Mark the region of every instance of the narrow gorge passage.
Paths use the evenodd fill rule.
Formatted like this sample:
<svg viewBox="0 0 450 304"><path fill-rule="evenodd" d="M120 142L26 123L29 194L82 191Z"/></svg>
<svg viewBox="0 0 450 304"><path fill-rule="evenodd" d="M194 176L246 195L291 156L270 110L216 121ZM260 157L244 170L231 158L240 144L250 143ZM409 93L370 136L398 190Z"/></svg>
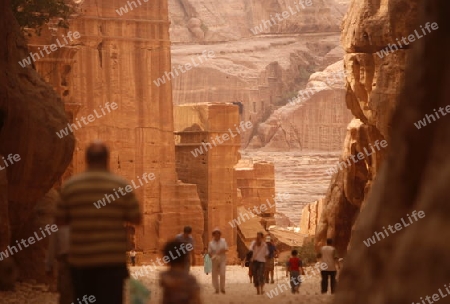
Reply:
<svg viewBox="0 0 450 304"><path fill-rule="evenodd" d="M326 304L447 303L450 263L446 259L448 233L447 148L450 106L448 48L450 2L443 0L231 0L227 1L173 0L50 0L46 1L6 0L0 3L0 180L0 304L159 303L295 303Z"/></svg>

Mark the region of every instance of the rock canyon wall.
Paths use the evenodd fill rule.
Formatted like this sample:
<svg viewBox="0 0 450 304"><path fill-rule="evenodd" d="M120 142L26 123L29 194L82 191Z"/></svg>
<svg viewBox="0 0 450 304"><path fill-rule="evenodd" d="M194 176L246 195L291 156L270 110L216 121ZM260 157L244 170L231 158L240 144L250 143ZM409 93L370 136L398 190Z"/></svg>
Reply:
<svg viewBox="0 0 450 304"><path fill-rule="evenodd" d="M173 107L171 102L172 90L170 82L158 87L152 86L152 80L170 69L171 63L167 1L150 1L120 17L115 10L123 5L123 1L83 1L79 15L72 20L69 30L81 34L75 45L67 45L51 59L37 61L37 70L44 75L53 75L47 79L65 99L67 112L73 123L66 131L74 131L78 142L70 172L77 173L85 169L84 151L87 143L96 139L104 141L111 148L110 170L132 181L144 215L143 225L129 228L131 245L148 254L157 253L165 241L181 232L184 225L194 226L193 235L197 243L196 251L203 250L203 218L196 185L179 183L175 167L175 150L173 138ZM33 39L33 47L37 48L49 44L68 31L53 36ZM144 174L155 174L155 180L144 181Z"/></svg>
<svg viewBox="0 0 450 304"><path fill-rule="evenodd" d="M342 155L340 161L346 161L353 155L363 152L377 141L387 140L390 146L391 142L389 134L391 116L397 105L397 100L402 88L405 77L405 65L410 49L400 49L382 58L375 53L384 48L390 43L395 43L395 38L408 37L414 30L416 25L417 1L396 0L382 3L368 0L369 1L353 1L345 19L342 36L342 41L346 54L344 58L347 85L346 102L356 119L349 125ZM387 152L392 148L388 147L365 157L357 162L349 162L349 166L343 167L333 177L324 202L324 208L318 228L318 246L324 243L326 238L330 237L336 239L336 247L341 255L345 253L350 239L353 226L360 209L365 205L372 183L378 172Z"/></svg>
<svg viewBox="0 0 450 304"><path fill-rule="evenodd" d="M277 0L233 0L225 2L221 1L179 0L169 0L169 6L171 25L171 34L174 42L218 42L242 39L253 35L315 32L338 32L340 23L347 7L348 0L337 1L333 0L308 0L303 2L296 0L281 1ZM282 12L289 12L283 16Z"/></svg>
<svg viewBox="0 0 450 304"><path fill-rule="evenodd" d="M297 96L289 100L288 104L274 111L267 120L258 126L257 133L252 139L249 148L260 149L267 151L300 151L304 150L335 151L339 149L345 136L345 128L352 118L352 114L348 110L343 102L345 98L343 62L339 61L321 72L315 73L311 76L305 89L300 91Z"/></svg>
<svg viewBox="0 0 450 304"><path fill-rule="evenodd" d="M399 97L391 100L391 95L380 95L379 102L394 102L396 108L390 123L386 126L380 123L380 132L389 138L389 151L356 224L350 245L352 249L346 259L339 281L339 290L333 303L339 304L356 303L381 304L388 303L448 303L448 291L450 264L446 253L449 249L450 223L447 216L450 212L448 182L450 174L449 156L450 121L446 113L439 112L436 120L419 129L414 124L429 115L448 107L450 98L450 64L447 56L450 50L449 19L450 4L447 0L427 1L385 1L381 7L374 6L379 1L354 1L346 25L349 30L343 40L354 45L351 53L365 50L367 54L360 54L359 59L370 55L370 47L364 43L375 32L385 37L373 37L371 41L378 41L376 47L381 48L388 43L395 43L395 38L405 37L417 30L422 35L420 25L437 22L439 28L413 44L413 50L407 50L408 64L405 70L406 84ZM388 60L379 62L374 68L381 76L390 70L399 72L390 77L387 73L384 81L399 79L392 76L403 74L404 51L399 51L397 55L391 53ZM389 236L368 247L363 242L389 226L398 223L402 231L389 232ZM413 216L414 211L423 212L422 217ZM355 58L355 54L349 54L349 59ZM364 38L364 33L371 35ZM416 14L421 15L417 21Z"/></svg>
<svg viewBox="0 0 450 304"><path fill-rule="evenodd" d="M39 229L46 220L45 215L38 212L36 208L38 200L43 197L60 178L71 161L75 138L71 135L61 139L55 135L68 122L61 99L55 93L31 67L21 67L18 62L28 55L26 42L10 9L11 1L1 1L0 6L2 16L0 23L0 40L3 46L0 50L0 97L0 154L5 157L7 164L1 158L0 165L0 183L1 191L0 198L0 250L3 251L7 245L17 245L16 240L26 239ZM37 265L34 261L43 261L47 240L43 240L29 250L17 252L13 251L15 257L9 257L4 261L0 263L0 268L14 259L19 266L19 274L21 278L28 278L38 276L44 276L42 265ZM10 155L17 156L13 164L6 159ZM5 273L0 269L0 277L5 278Z"/></svg>
<svg viewBox="0 0 450 304"><path fill-rule="evenodd" d="M170 0L169 7L171 26L171 39L175 44L172 49L173 69L188 64L204 52L214 52L214 58L207 61L173 77L174 105L203 102L234 102L242 104L243 119L252 121L255 126L265 121L275 109L283 105L300 90L304 88L311 73L321 70L342 58L342 49L338 48L338 33L342 18L348 5L348 1L321 0L295 1L267 0L263 1L235 0L224 3L220 1ZM245 149L258 130L254 129L244 134L241 139ZM255 29L262 24L261 30ZM340 146L343 138L341 133ZM340 132L345 132L345 126Z"/></svg>
<svg viewBox="0 0 450 304"><path fill-rule="evenodd" d="M271 159L274 163L277 176L277 193L283 193L288 188L292 199L280 204L280 210L294 210L288 214L293 223L299 223L301 207L324 196L329 182L329 177L324 173L327 166L337 160L335 153L341 150L347 127L353 116L346 107L345 100L344 70L342 60L344 53L338 42L338 31L349 1L313 1L303 9L279 23L275 15L301 4L297 1L233 1L225 3L218 1L175 1L169 1L172 48L172 66L175 77L170 78L173 84L173 99L175 105L195 103L220 102L233 102L241 106L242 121L252 121L254 128L242 134L242 146L251 157L255 156L260 160ZM273 17L271 24L254 34L255 27ZM215 55L199 64L198 58L207 52ZM185 72L179 72L179 68L188 64L194 65ZM286 158L297 164L285 166ZM293 99L301 94L305 97L299 102ZM314 150L317 155L302 155ZM294 100L294 106L284 106ZM300 152L295 154L283 155L294 151ZM269 154L258 154L263 150ZM323 73L312 74L324 69Z"/></svg>
<svg viewBox="0 0 450 304"><path fill-rule="evenodd" d="M156 252L165 241L181 231L184 225L194 226L193 234L198 246L196 250L202 251L203 226L199 224L200 201L196 199L197 195L197 186L179 183L175 167L175 150L173 138L173 121L172 88L170 82L159 87L152 86L152 80L169 69L171 65L168 12L167 1L150 1L120 18L114 10L124 3L120 1L85 1L83 5L83 14L73 22L71 29L80 31L83 45L77 55L77 64L73 66L73 87L77 92L77 98L83 106L78 115L87 115L109 102L117 103L118 109L77 132L77 137L82 144L97 138L104 140L111 148L111 170L135 182L146 173L154 173L157 178L145 186L136 189L145 217L142 225L135 228L134 234L136 247L141 250ZM81 146L74 158L75 171L84 169L84 150Z"/></svg>
<svg viewBox="0 0 450 304"><path fill-rule="evenodd" d="M301 89L305 86L311 73L322 68L327 61L324 57L333 52L338 43L338 34L334 33L319 34L308 34L292 37L277 36L268 38L259 38L206 45L174 45L172 51L173 69L193 62L197 65L184 73L180 72L178 76L172 78L173 88L173 99L175 105L190 103L217 102L233 102L241 104L242 120L250 121L255 125L265 121L274 110L284 104ZM242 140L244 149L257 130L252 129L244 133ZM214 56L200 63L199 58L205 52L211 52ZM336 61L341 59L334 55Z"/></svg>

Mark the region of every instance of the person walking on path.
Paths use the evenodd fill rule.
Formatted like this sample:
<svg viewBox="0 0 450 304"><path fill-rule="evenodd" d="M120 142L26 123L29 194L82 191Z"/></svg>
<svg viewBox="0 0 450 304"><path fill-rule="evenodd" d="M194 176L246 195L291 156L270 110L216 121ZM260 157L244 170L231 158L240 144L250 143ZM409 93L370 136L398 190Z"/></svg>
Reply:
<svg viewBox="0 0 450 304"><path fill-rule="evenodd" d="M192 236L192 228L189 226L185 226L183 230L183 233L178 234L175 238L176 241L184 243L191 244L193 249L194 247L194 240ZM195 266L195 254L194 249L190 250L190 255L187 260L186 258L186 263L185 268L187 272L189 272L191 266Z"/></svg>
<svg viewBox="0 0 450 304"><path fill-rule="evenodd" d="M328 237L326 246L321 247L320 254L321 252L322 263L326 263L326 270L321 270L321 278L322 276L321 285L321 293L326 294L328 290L328 276L330 279L331 294L335 294L336 283L336 279L337 267L336 265L338 261L336 250L332 245L332 239Z"/></svg>
<svg viewBox="0 0 450 304"><path fill-rule="evenodd" d="M50 275L53 271L55 258L57 262L56 271L57 269L57 288L59 295L59 304L71 304L75 300L73 290L70 270L70 266L68 262L69 244L70 233L69 226L65 225L60 225L57 232L50 235L49 246L45 261L45 265L46 273Z"/></svg>
<svg viewBox="0 0 450 304"><path fill-rule="evenodd" d="M162 304L202 304L200 293L200 287L195 277L187 272L185 266L187 261L190 257L190 252L179 250L181 243L176 240L167 243L164 250L164 256L169 258L169 262L170 269L161 273L160 276L160 285L163 289L163 299Z"/></svg>
<svg viewBox="0 0 450 304"><path fill-rule="evenodd" d="M265 283L269 283L269 279L270 279L270 283L274 284L274 274L275 258L277 257L278 251L275 245L273 244L270 236L266 236L266 243L268 247L269 253L269 254L266 260L265 269Z"/></svg>
<svg viewBox="0 0 450 304"><path fill-rule="evenodd" d="M228 250L228 246L224 238L221 238L221 232L219 228L215 228L212 233L213 237L212 241L210 241L208 248L208 252L211 257L212 263L212 283L216 294L220 293L219 292L219 275L220 277L220 292L225 293L225 284L226 262L226 253Z"/></svg>
<svg viewBox="0 0 450 304"><path fill-rule="evenodd" d="M134 249L130 251L130 258L132 266L135 266L136 258L136 252Z"/></svg>
<svg viewBox="0 0 450 304"><path fill-rule="evenodd" d="M86 150L86 156L87 170L69 179L62 187L60 200L57 204L57 213L56 217L57 225L69 225L70 231L70 243L68 259L71 269L75 298L94 296L97 304L122 304L124 279L129 276L127 268L127 235L125 223L138 224L142 221L138 202L133 191L128 191L132 187L127 181L113 174L108 170L109 156L109 149L102 142L96 142L89 145ZM93 203L114 195L115 189L128 189L126 193L102 208L96 208Z"/></svg>
<svg viewBox="0 0 450 304"><path fill-rule="evenodd" d="M252 270L253 275L253 279L254 285L257 290L257 295L262 295L264 292L265 277L264 279L266 257L270 254L267 245L263 239L264 235L262 232L258 232L257 235L256 240L251 243L249 249L253 251L252 261L253 271Z"/></svg>
<svg viewBox="0 0 450 304"><path fill-rule="evenodd" d="M291 255L291 257L287 263L287 271L289 272L290 278L291 291L294 295L294 293L299 293L299 288L301 283L301 279L300 275L304 274L302 263L301 259L298 256L298 251L296 250L292 250Z"/></svg>

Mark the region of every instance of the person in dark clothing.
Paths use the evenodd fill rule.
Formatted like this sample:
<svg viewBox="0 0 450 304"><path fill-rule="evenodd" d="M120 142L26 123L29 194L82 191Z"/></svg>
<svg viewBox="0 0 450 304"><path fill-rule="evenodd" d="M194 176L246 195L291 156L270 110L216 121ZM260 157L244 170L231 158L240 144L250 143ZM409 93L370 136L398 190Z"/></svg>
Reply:
<svg viewBox="0 0 450 304"><path fill-rule="evenodd" d="M179 249L182 243L175 240L166 244L164 251L165 258L169 258L169 263L170 269L161 273L160 276L160 285L163 289L163 304L203 304L200 295L200 288L194 276L186 272L186 260L190 258L190 253L186 251L181 252Z"/></svg>
<svg viewBox="0 0 450 304"><path fill-rule="evenodd" d="M322 258L322 262L325 263L325 270L321 270L322 281L321 282L321 293L326 295L328 288L328 277L330 277L331 294L335 294L336 282L336 277L338 266L338 258L336 253L336 249L332 245L332 239L327 239L327 246L323 246L320 251Z"/></svg>

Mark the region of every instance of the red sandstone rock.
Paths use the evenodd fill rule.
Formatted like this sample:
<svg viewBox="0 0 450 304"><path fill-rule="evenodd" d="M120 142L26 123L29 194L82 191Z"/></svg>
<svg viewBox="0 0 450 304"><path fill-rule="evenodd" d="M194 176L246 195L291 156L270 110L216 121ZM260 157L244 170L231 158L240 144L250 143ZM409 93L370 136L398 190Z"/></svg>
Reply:
<svg viewBox="0 0 450 304"><path fill-rule="evenodd" d="M128 228L130 235L130 246L149 254L157 254L164 242L182 231L184 225L193 225L197 253L203 250L203 225L196 185L179 183L175 168L175 150L173 142L173 111L170 81L157 87L153 81L171 69L168 13L167 2L162 0L145 3L121 16L117 14L118 2L86 0L82 3L80 13L71 23L69 31L79 32L81 37L71 45L56 52L46 60L37 62L38 69L43 75L55 70L48 79L62 96L71 122L75 123L93 114L96 119L88 124L83 124L74 131L78 142L73 161L65 176L85 170L84 150L87 142L97 139L104 140L111 149L110 170L139 185L135 190L145 215L142 225ZM43 37L33 40L37 47L55 40L43 32ZM140 187L139 181L145 173L155 175L155 179ZM106 103L117 104L116 110L107 110Z"/></svg>
<svg viewBox="0 0 450 304"><path fill-rule="evenodd" d="M396 109L387 129L390 147L389 154L385 160L358 219L351 241L351 250L344 262L344 269L339 280L339 290L335 299L335 304L360 303L380 304L385 303L448 303L448 291L445 290L449 280L450 266L447 253L449 250L450 224L448 220L450 193L448 189L450 142L450 121L448 116L442 117L423 128L417 129L413 124L442 107L449 106L450 94L450 67L447 59L450 49L450 41L448 33L450 4L447 0L427 1L407 1L394 0L386 2L378 11L367 3L358 10L356 4L361 2L355 1L355 8L352 13L366 21L367 12L371 11L378 16L382 12L386 12L386 19L394 23L380 22L377 32L382 33L390 29L409 27L435 21L439 26L439 30L420 39L408 53L412 53L405 71L406 83L401 93L395 100ZM424 212L425 217L406 226L401 224L402 230L383 239L368 247L362 242L384 228L400 222L403 217L408 224L407 214L412 215L413 210ZM352 25L352 32L361 32L364 24L358 22ZM398 57L392 59L390 67L402 66L402 62ZM421 16L417 22L415 16L417 10ZM412 13L410 7L415 9Z"/></svg>
<svg viewBox="0 0 450 304"><path fill-rule="evenodd" d="M29 55L25 40L12 14L10 7L10 1L1 1L0 8L3 14L0 20L0 40L2 44L0 51L0 68L3 72L0 77L0 135L0 151L2 155L16 154L20 155L20 160L2 171L1 184L4 189L5 183L5 172L7 180L7 201L4 200L5 191L0 200L2 214L0 232L2 236L0 251L4 250L7 244L15 244L15 240L27 238L35 228L33 222L41 220L40 215L33 212L38 201L59 179L70 162L74 146L74 137L70 135L61 139L55 134L68 123L64 110L63 104L50 86L46 84L31 66L21 67L18 62ZM21 261L33 261L33 250L44 250L47 242L43 241L34 245L33 249L20 251L14 258L18 261L21 276L39 278L43 273L43 266L37 263L26 264ZM9 229L3 225L10 225Z"/></svg>
<svg viewBox="0 0 450 304"><path fill-rule="evenodd" d="M197 184L199 195L204 216L204 228L203 241L206 245L211 238L212 231L215 227L219 227L230 248L228 255L231 261L236 255L236 231L228 223L236 218L236 202L237 198L236 187L236 177L233 167L239 161L240 137L235 126L239 126L240 118L238 106L230 104L208 103L210 104L198 104L175 106L175 121L177 172L179 177L183 182Z"/></svg>
<svg viewBox="0 0 450 304"><path fill-rule="evenodd" d="M398 98L405 78L404 68L410 50L399 50L381 59L375 52L394 42L396 38L406 37L414 31L418 1L396 0L374 7L375 1L353 1L344 21L342 39L343 46L347 53L344 59L347 85L346 102L352 113L360 122L349 126L341 161L346 160L350 155L360 151L377 140L386 139L390 145L389 132L389 120L396 107ZM318 229L318 246L324 243L327 237L334 237L338 250L342 255L346 252L348 244L355 221L360 209L365 203L373 181L390 147L379 153L338 172L333 178L325 199L325 204Z"/></svg>

